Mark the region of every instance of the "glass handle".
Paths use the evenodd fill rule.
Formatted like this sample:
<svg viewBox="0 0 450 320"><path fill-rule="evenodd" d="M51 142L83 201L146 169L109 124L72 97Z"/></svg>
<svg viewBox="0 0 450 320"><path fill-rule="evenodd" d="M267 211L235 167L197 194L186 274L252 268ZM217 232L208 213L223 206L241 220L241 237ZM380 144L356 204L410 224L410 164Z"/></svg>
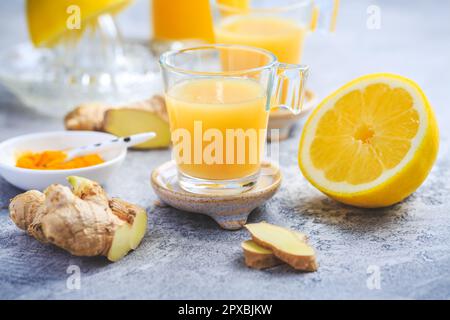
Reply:
<svg viewBox="0 0 450 320"><path fill-rule="evenodd" d="M274 98L276 102L271 104L276 107L289 109L293 114L299 114L302 110L305 94L305 87L309 71L309 67L304 65L286 64L280 63L278 66L278 75L275 82L275 94Z"/></svg>
<svg viewBox="0 0 450 320"><path fill-rule="evenodd" d="M317 30L333 32L335 31L340 0L314 0L311 16L311 21L310 28L312 32Z"/></svg>

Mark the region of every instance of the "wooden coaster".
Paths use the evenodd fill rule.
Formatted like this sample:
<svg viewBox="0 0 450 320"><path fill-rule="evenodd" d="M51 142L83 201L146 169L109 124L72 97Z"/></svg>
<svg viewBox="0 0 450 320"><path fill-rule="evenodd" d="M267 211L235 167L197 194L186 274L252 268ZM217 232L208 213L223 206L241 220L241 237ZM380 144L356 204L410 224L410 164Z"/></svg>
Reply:
<svg viewBox="0 0 450 320"><path fill-rule="evenodd" d="M165 163L154 170L151 175L151 184L155 192L162 201L167 204L182 211L198 213L204 214L209 216L217 222L223 229L230 230L237 230L243 227L246 222L249 215L253 210L268 200L276 193L280 186L281 182L281 174L279 168L273 164L266 162L262 164L261 174L256 185L251 189L246 192L240 194L219 196L215 195L205 195L190 193L182 189L177 182L177 172L175 162L171 161Z"/></svg>
<svg viewBox="0 0 450 320"><path fill-rule="evenodd" d="M305 118L316 105L317 100L315 95L311 90L307 90L305 94L305 102L301 113L295 116L290 110L284 109L279 109L271 111L269 119L268 128L268 140L271 141L270 130L273 129L279 129L279 139L284 140L288 138L291 130L296 123L301 119Z"/></svg>

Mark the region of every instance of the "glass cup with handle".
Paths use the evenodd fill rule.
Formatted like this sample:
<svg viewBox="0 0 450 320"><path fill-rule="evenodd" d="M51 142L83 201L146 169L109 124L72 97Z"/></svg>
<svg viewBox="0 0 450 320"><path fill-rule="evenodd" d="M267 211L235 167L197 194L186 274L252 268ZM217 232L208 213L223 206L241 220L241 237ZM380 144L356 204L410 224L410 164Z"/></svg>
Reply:
<svg viewBox="0 0 450 320"><path fill-rule="evenodd" d="M339 0L257 0L253 1L247 0L213 0L214 25L215 41L218 43L247 45L262 48L272 52L277 56L278 60L284 63L300 63L305 39L307 34L317 29L321 30L334 31L336 22Z"/></svg>
<svg viewBox="0 0 450 320"><path fill-rule="evenodd" d="M308 68L302 65L280 63L273 53L259 48L237 45L207 45L198 47L166 52L159 58L164 82L166 102L170 121L173 157L177 165L179 185L185 190L193 193L222 195L237 194L247 191L255 185L259 177L264 150L270 108L274 106L286 108L297 114L301 111Z"/></svg>

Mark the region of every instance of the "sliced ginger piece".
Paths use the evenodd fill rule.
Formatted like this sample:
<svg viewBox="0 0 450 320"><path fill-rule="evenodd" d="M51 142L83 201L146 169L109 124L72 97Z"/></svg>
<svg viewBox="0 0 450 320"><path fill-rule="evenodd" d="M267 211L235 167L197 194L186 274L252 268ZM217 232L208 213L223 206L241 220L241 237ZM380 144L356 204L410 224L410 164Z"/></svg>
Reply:
<svg viewBox="0 0 450 320"><path fill-rule="evenodd" d="M138 149L143 149L164 148L170 146L170 134L168 117L164 99L162 96L156 95L150 99L121 106L109 106L99 103L89 103L78 106L65 117L65 127L69 130L91 130L107 132L117 136L124 137L140 133L152 131L156 133L156 137L133 148Z"/></svg>
<svg viewBox="0 0 450 320"><path fill-rule="evenodd" d="M147 215L145 210L140 207L117 198L114 198L109 201L109 206L113 213L123 220L127 220L129 225L131 225L131 235L129 240L131 249L136 249L142 240L146 230L147 226Z"/></svg>
<svg viewBox="0 0 450 320"><path fill-rule="evenodd" d="M129 224L125 223L118 228L115 232L114 237L112 240L111 246L107 254L107 258L111 261L115 262L121 259L132 249L130 244L131 240L132 229Z"/></svg>
<svg viewBox="0 0 450 320"><path fill-rule="evenodd" d="M9 208L11 218L16 225L38 240L47 243L51 243L77 256L94 256L103 255L113 262L122 258L132 249L137 247L145 234L147 223L146 211L140 207L121 200L110 200L101 186L95 182L84 178L72 176L67 179L71 185L73 189L60 185L50 185L43 193L34 190L25 192L12 199ZM120 203L120 205L110 205L110 203Z"/></svg>
<svg viewBox="0 0 450 320"><path fill-rule="evenodd" d="M257 269L264 269L273 267L278 265L283 262L275 256L271 250L265 248L260 246L250 239L246 241L242 242L241 246L244 252L245 264L249 267Z"/></svg>
<svg viewBox="0 0 450 320"><path fill-rule="evenodd" d="M283 262L276 257L271 250L263 247L251 240L243 241L241 245L243 249L245 262L247 266L252 268L259 269L264 269L273 267L283 263ZM307 243L307 236L299 232L293 231L301 241Z"/></svg>
<svg viewBox="0 0 450 320"><path fill-rule="evenodd" d="M143 149L162 148L170 145L170 133L169 124L163 98L162 97L156 98L155 96L152 100L128 106L125 108L115 108L106 111L104 119L103 128L104 131L121 137L141 133L152 131L156 133L156 137L133 148L138 149Z"/></svg>
<svg viewBox="0 0 450 320"><path fill-rule="evenodd" d="M316 271L318 267L316 260L314 249L311 247L297 235L294 231L274 225L264 222L259 223L249 224L245 225L245 226L252 236L252 240L257 244L263 248L270 249L277 258L288 264L297 270L308 271Z"/></svg>

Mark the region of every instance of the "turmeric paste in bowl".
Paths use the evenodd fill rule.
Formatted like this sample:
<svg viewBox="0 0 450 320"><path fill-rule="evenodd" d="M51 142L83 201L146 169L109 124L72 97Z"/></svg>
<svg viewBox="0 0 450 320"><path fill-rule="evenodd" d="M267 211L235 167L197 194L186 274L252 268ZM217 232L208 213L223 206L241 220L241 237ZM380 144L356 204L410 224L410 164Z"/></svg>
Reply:
<svg viewBox="0 0 450 320"><path fill-rule="evenodd" d="M103 184L121 165L126 157L127 151L126 147L118 149L105 150L100 153L93 154L65 161L66 157L65 151L99 142L109 141L117 137L106 133L90 131L55 131L51 132L34 133L16 137L0 142L0 175L7 181L18 188L25 190L43 190L51 184L67 184L66 176L80 176Z"/></svg>
<svg viewBox="0 0 450 320"><path fill-rule="evenodd" d="M37 152L25 152L19 155L16 162L16 166L20 168L42 170L62 170L82 168L93 166L103 163L105 161L97 154L93 154L77 157L66 162L67 155L64 151L48 150L49 151Z"/></svg>

